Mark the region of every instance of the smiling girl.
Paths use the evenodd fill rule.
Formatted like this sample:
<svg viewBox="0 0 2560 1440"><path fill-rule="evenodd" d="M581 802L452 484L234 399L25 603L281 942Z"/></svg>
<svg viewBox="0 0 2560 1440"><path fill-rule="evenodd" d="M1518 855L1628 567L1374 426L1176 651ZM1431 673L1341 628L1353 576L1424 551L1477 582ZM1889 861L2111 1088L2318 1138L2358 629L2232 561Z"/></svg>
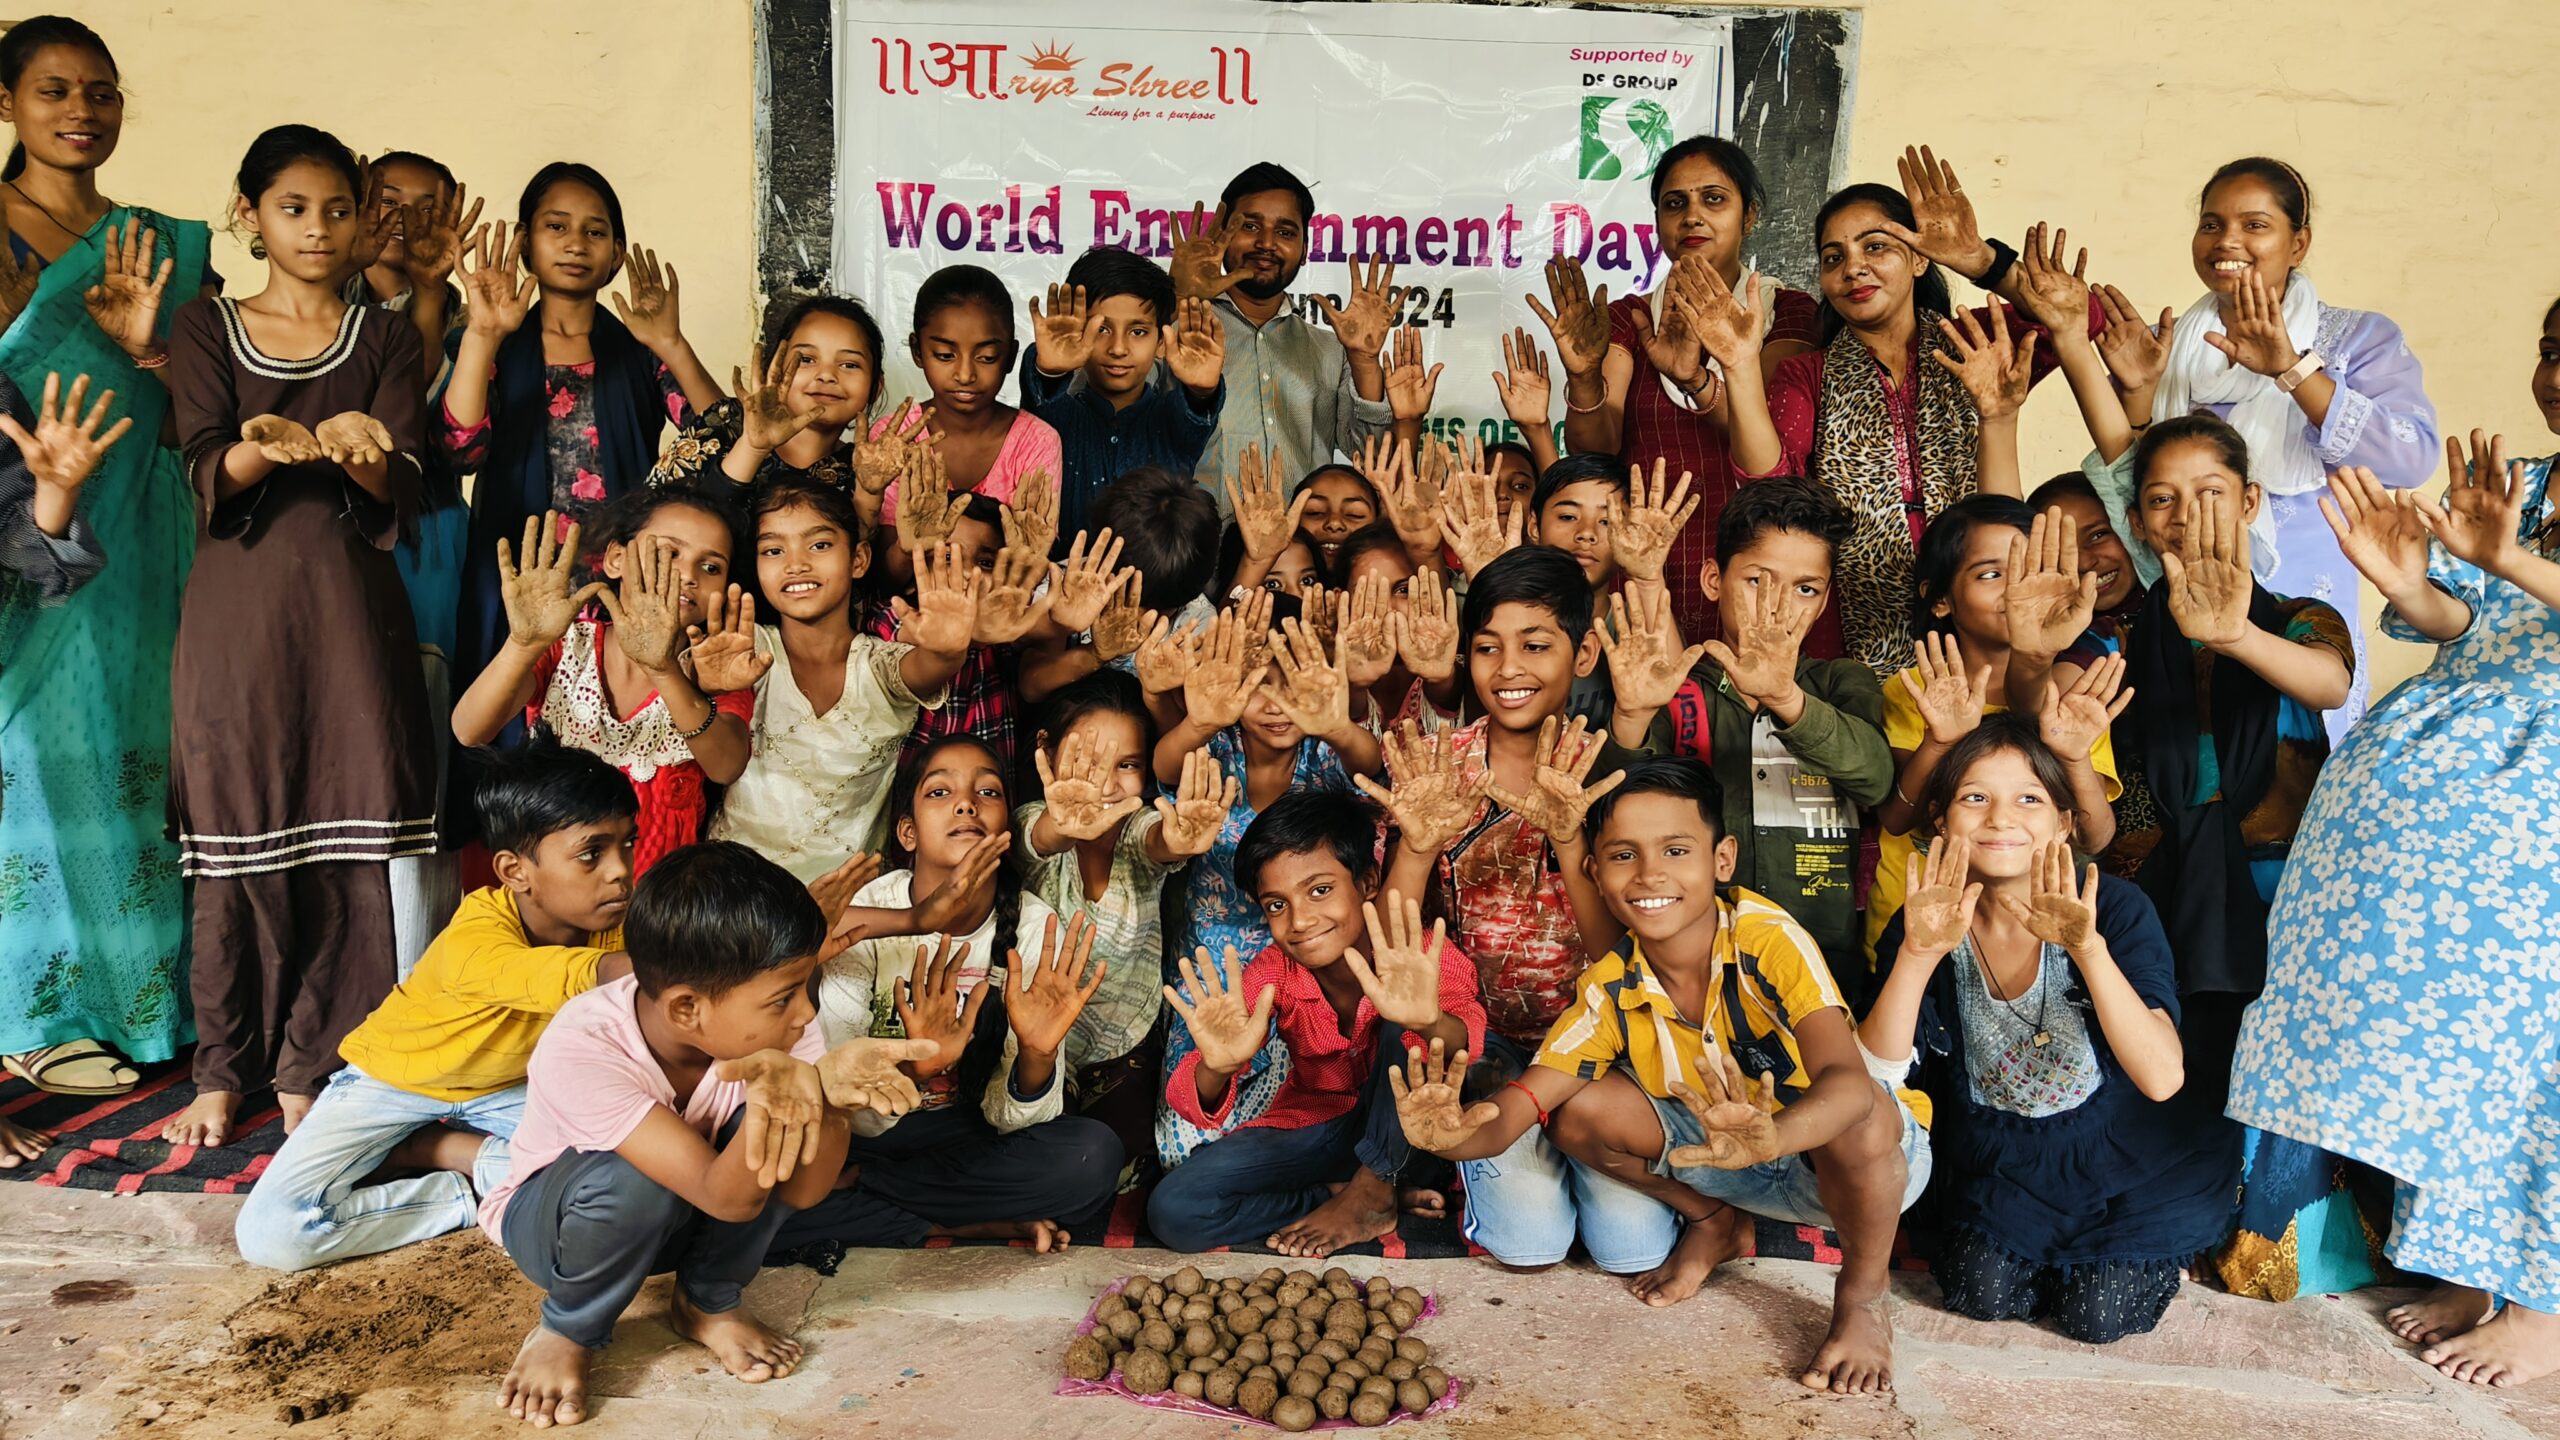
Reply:
<svg viewBox="0 0 2560 1440"><path fill-rule="evenodd" d="M515 235L502 220L474 231L458 274L468 297L469 321L447 386L437 439L458 472L476 473L457 673L474 675L500 649L506 621L493 559L498 541L515 539L525 519L551 510L574 521L643 481L664 425L709 408L722 394L681 331L678 276L649 252L629 250L619 198L603 176L583 164L556 161L537 172L521 194ZM598 301L630 262L624 294L613 295L610 315Z"/></svg>
<svg viewBox="0 0 2560 1440"><path fill-rule="evenodd" d="M235 217L267 259L268 285L249 300L197 299L174 318L169 371L178 431L203 518L173 663L172 811L184 873L194 880L192 991L197 1023L196 1099L163 1130L174 1144L225 1144L243 1093L272 1081L290 1131L340 1064L337 1044L389 989L396 975L388 861L432 852L437 842L432 738L412 616L391 548L418 500L423 423L419 336L406 322L372 306L349 306L338 290L357 231L363 178L350 151L329 133L294 124L260 134L239 166Z"/></svg>
<svg viewBox="0 0 2560 1440"><path fill-rule="evenodd" d="M735 783L747 763L756 695L751 642L752 609L731 581L740 523L725 497L684 486L636 491L597 514L594 533L584 536L552 512L526 522L521 561L500 541L495 567L506 589L508 634L497 656L455 704L453 730L463 745L490 744L516 717L551 728L565 744L600 755L628 775L639 794L638 837L631 866L635 880L665 854L701 839L709 786ZM572 569L583 562L598 578L581 589L573 585ZM603 601L605 619L576 618L590 599Z"/></svg>
<svg viewBox="0 0 2560 1440"><path fill-rule="evenodd" d="M2175 969L2154 909L2137 889L2077 868L2070 836L2077 806L2063 764L2022 717L1991 717L1949 751L1920 795L1922 827L1936 838L1903 861L1910 900L1885 934L1890 971L1858 1034L1874 1063L1898 1069L1920 1056L1934 1103L1935 1170L1952 1194L1951 1230L1933 1264L1949 1310L1980 1320L2052 1319L2070 1339L2101 1344L2154 1329L2178 1289L2186 1261L2221 1236L2234 1177L2228 1152L2168 1102L2185 1080Z"/></svg>
<svg viewBox="0 0 2560 1440"><path fill-rule="evenodd" d="M739 486L802 478L853 494L855 487L854 447L846 434L869 414L877 400L883 340L876 321L858 300L821 294L797 300L774 315L748 369L733 372L734 398L721 400L684 425L648 477L650 485L696 481L713 471Z"/></svg>

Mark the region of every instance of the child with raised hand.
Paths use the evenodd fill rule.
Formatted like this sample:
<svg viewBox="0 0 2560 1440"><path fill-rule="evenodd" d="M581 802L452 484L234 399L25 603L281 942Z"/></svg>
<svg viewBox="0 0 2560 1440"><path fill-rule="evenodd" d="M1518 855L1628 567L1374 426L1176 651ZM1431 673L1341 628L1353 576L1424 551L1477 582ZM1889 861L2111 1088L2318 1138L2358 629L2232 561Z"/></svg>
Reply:
<svg viewBox="0 0 2560 1440"><path fill-rule="evenodd" d="M1109 978L1070 1031L1064 1058L1073 1110L1110 1124L1131 1164L1123 1183L1141 1176L1153 1154L1158 1068L1155 1034L1164 939L1159 906L1166 879L1212 846L1242 790L1201 752L1185 756L1180 783L1148 804L1155 726L1135 678L1105 669L1066 686L1049 699L1034 755L1044 795L1017 808L1014 821L1028 860L1024 885L1063 917L1082 917L1093 925L1095 955L1109 967Z"/></svg>
<svg viewBox="0 0 2560 1440"><path fill-rule="evenodd" d="M457 674L475 675L500 652L509 630L494 549L546 511L577 521L644 482L666 424L681 423L721 399L719 388L681 332L679 277L648 251L628 248L620 199L602 175L583 163L553 162L535 173L520 196L515 233L500 219L472 232L457 270L469 317L442 400L435 441L456 474L474 474L473 521L464 579ZM625 293L611 295L612 314L598 301L621 275Z"/></svg>
<svg viewBox="0 0 2560 1440"><path fill-rule="evenodd" d="M390 547L418 504L421 419L418 335L395 316L342 300L338 289L358 228L362 172L337 138L304 125L261 133L240 165L236 214L267 252L267 288L244 301L212 296L181 306L172 321L168 375L176 429L203 523L183 599L168 690L174 710L168 790L181 871L193 884L191 984L199 1042L193 1067L199 1095L161 1133L175 1144L225 1144L242 1095L272 1079L290 1131L339 1065L336 1046L397 978L389 862L433 852L437 843L434 749L413 618Z"/></svg>
<svg viewBox="0 0 2560 1440"><path fill-rule="evenodd" d="M927 578L916 568L918 555L932 557L942 564L933 583L938 589L964 585L969 593L967 649L940 705L922 710L900 746L899 763L904 765L935 738L971 735L992 746L1009 767L1013 762L1020 693L1005 650L980 638L981 621L996 622L1003 605L980 610L995 589L1008 507L986 496L945 494L939 453L928 445L909 450L910 465L904 476L912 501L895 528L897 546L872 580L872 594L855 609L856 627L886 641L908 639L908 627L916 623ZM1069 583L1050 596L1052 616Z"/></svg>
<svg viewBox="0 0 2560 1440"><path fill-rule="evenodd" d="M1864 935L1869 965L1853 973L1863 994L1865 974L1879 971L1886 956L1876 945L1901 899L1905 862L1916 850L1917 799L1947 750L1987 715L2012 710L2013 636L2042 638L2086 627L2089 582L2059 547L2061 522L2005 495L1981 494L1951 504L1924 532L1918 552L1911 622L1916 662L1885 686L1884 732L1897 770L1892 793L1878 806L1879 862L1868 896ZM2040 733L2071 775L2075 841L2089 854L2103 852L2117 833L2112 803L2122 790L2110 726L2138 697L2113 657L2044 686L2034 709Z"/></svg>
<svg viewBox="0 0 2560 1440"><path fill-rule="evenodd" d="M858 629L852 618L856 584L868 572L869 551L848 491L805 474L768 476L752 492L756 587L778 623L754 626L748 668L757 670L749 757L710 824L711 837L744 842L809 881L854 853L875 849L901 739L912 731L922 710L940 705L968 650L970 587L957 564L919 564L917 605L896 641ZM696 641L697 651L730 647L734 631ZM742 594L735 605L751 621L755 602Z"/></svg>
<svg viewBox="0 0 2560 1440"><path fill-rule="evenodd" d="M930 449L938 455L949 492L984 495L1001 503L1032 477L1056 491L1062 456L1058 432L1041 418L996 399L1018 358L1013 303L1000 278L975 265L950 265L933 272L917 290L908 344L911 359L922 372L930 392ZM915 436L928 428L924 416L910 416L904 408L873 426L873 435ZM878 517L882 524L896 523L909 481L903 478L888 485Z"/></svg>
<svg viewBox="0 0 2560 1440"><path fill-rule="evenodd" d="M75 376L65 397L59 374L47 374L40 411L32 408L6 378L0 375L0 432L9 442L0 449L0 570L29 586L39 604L60 602L102 570L107 560L79 506L82 489L106 452L133 427L129 415L101 430L116 393L109 389L88 405L89 376Z"/></svg>
<svg viewBox="0 0 2560 1440"><path fill-rule="evenodd" d="M1830 598L1838 546L1848 538L1851 517L1827 492L1802 479L1775 476L1740 489L1718 515L1715 551L1699 570L1703 596L1716 607L1716 635L1689 677L1696 687L1659 710L1635 706L1622 691L1612 717L1613 738L1660 753L1688 753L1709 761L1726 799L1719 831L1737 844L1736 883L1783 906L1818 942L1835 975L1864 971L1854 887L1861 811L1871 811L1889 796L1895 767L1883 730L1886 700L1871 670L1854 660L1810 658L1803 652Z"/></svg>
<svg viewBox="0 0 2560 1440"><path fill-rule="evenodd" d="M1325 574L1317 540L1304 529L1306 513L1319 496L1314 489L1302 485L1294 496L1284 496L1281 476L1267 466L1268 447L1248 446L1241 451L1236 472L1223 478L1223 489L1232 518L1224 537L1220 599L1233 601L1244 590L1266 586L1282 593L1296 594Z"/></svg>
<svg viewBox="0 0 2560 1440"><path fill-rule="evenodd" d="M1095 246L1070 265L1063 283L1049 286L1046 312L1038 295L1028 300L1035 343L1020 372L1023 408L1057 430L1061 449L1060 488L1062 525L1069 532L1092 527L1091 504L1104 487L1138 465L1154 465L1186 476L1196 470L1224 406L1225 328L1203 298L1177 298L1172 280L1159 264L1123 248Z"/></svg>
<svg viewBox="0 0 2560 1440"><path fill-rule="evenodd" d="M1560 1222L1551 1260L1578 1234L1602 1269L1636 1276L1629 1288L1650 1306L1679 1304L1746 1243L1750 1214L1837 1230L1843 1247L1830 1331L1799 1378L1809 1388L1873 1394L1890 1389L1891 1329L1886 1310L1889 1254L1899 1215L1926 1185L1930 1167L1922 1097L1872 1078L1843 1001L1810 937L1772 902L1730 884L1735 847L1720 830L1724 801L1711 771L1695 758L1637 760L1613 792L1591 796L1582 823L1589 847L1585 873L1625 938L1581 976L1571 1008L1557 1017L1524 1070L1496 1066L1494 1075L1517 1077L1471 1108L1459 1103L1469 1056L1409 1055L1408 1074L1391 1078L1408 1139L1450 1159L1517 1155L1541 1131L1565 1156L1571 1191L1551 1206Z"/></svg>
<svg viewBox="0 0 2560 1440"><path fill-rule="evenodd" d="M788 1376L803 1355L799 1344L748 1316L739 1303L784 1221L827 1196L843 1166L855 1115L896 1116L916 1103L915 1085L898 1067L933 1059L930 1041L853 1039L828 1050L810 993L828 931L819 904L789 874L740 845L714 842L679 850L635 886L626 924L631 972L568 1000L535 1045L507 1180L480 1205L480 1224L545 1296L540 1317L502 1382L500 1405L539 1427L585 1419L589 1365L652 1272L676 1272L668 1321L679 1336L703 1345L727 1373L750 1384Z"/></svg>
<svg viewBox="0 0 2560 1440"><path fill-rule="evenodd" d="M1396 448L1385 436L1371 436L1365 447L1364 463L1358 467L1336 463L1321 465L1304 476L1292 494L1296 533L1304 533L1316 543L1316 570L1320 575L1330 569L1339 546L1352 533L1384 515L1385 510L1380 478L1392 466ZM1305 508L1294 508L1301 498Z"/></svg>
<svg viewBox="0 0 2560 1440"><path fill-rule="evenodd" d="M235 1223L242 1258L256 1265L293 1271L388 1250L474 1224L478 1203L506 1178L511 1138L524 1114L526 1065L543 1030L570 998L631 971L621 934L631 891L637 800L624 776L597 757L541 736L510 751L484 752L476 785L477 811L499 884L469 893L414 968L338 1047L345 1062L257 1182Z"/></svg>
<svg viewBox="0 0 2560 1440"><path fill-rule="evenodd" d="M2060 760L2022 716L1988 718L1946 755L1921 796L1930 849L1905 860L1907 903L1885 932L1888 975L1858 1034L1881 1071L1902 1071L1924 1050L1937 1172L1950 1201L1947 1236L1931 1263L1949 1310L1980 1320L2052 1319L2068 1338L2097 1345L2153 1329L2178 1289L2186 1262L2223 1235L2235 1177L2228 1148L2167 1102L2184 1083L2173 960L2151 903L2133 887L2078 872L2069 831L2075 803Z"/></svg>
<svg viewBox="0 0 2560 1440"><path fill-rule="evenodd" d="M1397 1181L1410 1156L1386 1081L1408 1044L1478 1045L1486 1024L1472 963L1444 940L1444 923L1423 928L1419 903L1381 887L1377 818L1358 798L1301 792L1284 797L1257 817L1237 853L1237 878L1271 918L1271 942L1248 959L1232 947L1181 961L1183 988L1166 985L1165 996L1199 1046L1175 1065L1166 1082L1166 1105L1195 1127L1222 1132L1161 1181L1148 1205L1149 1230L1181 1251L1259 1242L1285 1255L1315 1257L1393 1233L1398 1206ZM1290 1055L1288 1077L1266 1109L1250 1119L1234 1115L1246 1069L1275 1039Z"/></svg>
<svg viewBox="0 0 2560 1440"><path fill-rule="evenodd" d="M523 566L503 540L497 545L509 630L504 646L455 704L453 733L466 746L492 743L517 716L548 727L570 746L598 754L629 776L642 801L634 874L643 874L661 855L701 838L708 801L706 786L734 783L748 762L757 677L739 659L752 654L750 606L727 602L740 525L727 498L688 486L636 490L598 514L594 536L571 524L562 536L554 513L525 523ZM582 560L599 578L578 589L572 572ZM606 619L578 619L588 600L601 601ZM688 639L698 632L721 639L698 655Z"/></svg>
<svg viewBox="0 0 2560 1440"><path fill-rule="evenodd" d="M798 478L854 495L857 489L856 446L849 433L867 417L879 397L883 338L876 321L858 300L831 294L800 297L769 315L764 341L752 351L748 368L733 370L733 394L686 420L648 475L648 484L703 483L714 474L740 486Z"/></svg>
<svg viewBox="0 0 2560 1440"><path fill-rule="evenodd" d="M1122 1146L1103 1121L1065 1114L1067 1037L1110 974L1107 959L1088 969L1095 929L1082 919L1064 925L1012 865L1007 776L988 747L967 737L945 737L930 744L899 773L893 835L910 868L889 871L858 893L836 936L853 942L823 966L817 989L820 1023L832 1044L863 1035L939 1041L937 1054L906 1066L922 1096L914 1113L892 1123L860 1121L848 1157L859 1176L785 1228L776 1245L913 1246L945 1234L1030 1239L1043 1252L1102 1235L1122 1170Z"/></svg>
<svg viewBox="0 0 2560 1440"><path fill-rule="evenodd" d="M1279 705L1266 681L1270 669L1272 596L1256 589L1159 661L1157 683L1174 685L1183 708L1179 719L1156 744L1153 763L1159 784L1178 782L1186 754L1201 750L1215 766L1218 779L1236 781L1236 795L1210 847L1191 864L1187 915L1174 953L1259 953L1270 937L1257 902L1236 883L1235 850L1258 813L1286 794L1308 791L1349 793L1353 768L1377 768L1375 741L1343 722L1347 749L1303 731ZM1159 1111L1158 1154L1165 1167L1175 1167L1208 1136L1175 1111ZM1246 1079L1243 1109L1256 1114L1285 1074L1286 1051L1275 1044ZM1165 1039L1167 1073L1192 1046L1178 1015L1170 1018Z"/></svg>

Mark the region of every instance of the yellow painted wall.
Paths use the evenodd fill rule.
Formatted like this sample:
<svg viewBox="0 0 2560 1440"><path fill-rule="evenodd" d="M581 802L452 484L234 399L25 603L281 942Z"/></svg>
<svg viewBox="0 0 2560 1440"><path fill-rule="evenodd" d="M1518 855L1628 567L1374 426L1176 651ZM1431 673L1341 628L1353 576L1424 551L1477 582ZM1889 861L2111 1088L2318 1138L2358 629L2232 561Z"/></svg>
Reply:
<svg viewBox="0 0 2560 1440"><path fill-rule="evenodd" d="M2195 0L2088 6L2040 0L1878 0L1863 6L1849 177L1889 180L1901 144L1925 140L1956 160L1989 225L2012 238L2038 217L2063 223L2094 252L2093 269L2151 307L2185 304L2199 291L2185 256L2196 187L2219 161L2262 150L2293 160L2315 187L2313 271L2330 302L2385 310L2408 330L2448 428L2503 428L2526 454L2552 449L2524 390L2540 316L2560 285L2560 133L2552 88L2560 51L2550 0L2485 0L2415 8L2394 0L2343 0L2281 12ZM94 0L77 8L115 47L132 93L126 137L105 178L109 193L191 216L215 213L243 146L262 125L290 119L326 125L359 149L418 148L440 156L502 209L537 165L564 156L596 163L620 188L634 238L673 259L684 276L686 328L716 374L742 360L753 320L752 21L746 0L628 0L611 7L425 0ZM2030 475L2066 468L2085 446L2058 384L2029 409L2025 449ZM2384 641L2376 649L2377 691L2424 662L2423 650ZM257 273L243 251L225 245L217 260L236 285Z"/></svg>

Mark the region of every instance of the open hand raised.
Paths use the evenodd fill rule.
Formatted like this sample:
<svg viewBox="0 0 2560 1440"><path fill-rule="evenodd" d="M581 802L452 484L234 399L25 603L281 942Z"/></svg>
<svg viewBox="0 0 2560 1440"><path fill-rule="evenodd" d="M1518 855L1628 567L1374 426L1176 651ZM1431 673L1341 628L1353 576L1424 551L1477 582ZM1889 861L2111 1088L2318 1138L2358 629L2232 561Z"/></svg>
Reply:
<svg viewBox="0 0 2560 1440"><path fill-rule="evenodd" d="M704 622L687 629L695 684L706 696L753 689L773 666L774 655L758 651L753 596L736 584L707 590L703 600Z"/></svg>
<svg viewBox="0 0 2560 1440"><path fill-rule="evenodd" d="M1774 1160L1782 1153L1774 1115L1762 1102L1761 1097L1774 1101L1778 1094L1775 1074L1763 1073L1757 1090L1745 1079L1729 1052L1720 1045L1710 1046L1700 1066L1701 1091L1674 1082L1672 1096L1688 1110L1703 1132L1701 1143L1673 1148L1665 1158L1672 1168L1744 1169Z"/></svg>
<svg viewBox="0 0 2560 1440"><path fill-rule="evenodd" d="M1039 963L1026 969L1019 951L1012 954L1011 964L1022 977L1006 996L1006 1017L1020 1052L1055 1056L1074 1022L1098 990L1108 971L1107 961L1092 959L1095 926L1087 914L1077 913L1062 930L1055 914L1047 918Z"/></svg>
<svg viewBox="0 0 2560 1440"><path fill-rule="evenodd" d="M1488 1099L1468 1108L1462 1101L1462 1086L1470 1058L1463 1049L1444 1059L1445 1043L1434 1039L1427 1060L1419 1047L1408 1047L1406 1066L1401 1070L1390 1069L1388 1081L1396 1103L1399 1122L1411 1146L1434 1154L1462 1147L1484 1127L1500 1119L1500 1107Z"/></svg>
<svg viewBox="0 0 2560 1440"><path fill-rule="evenodd" d="M970 945L944 933L933 936L933 945L918 944L910 974L893 981L893 1005L906 1039L931 1042L937 1047L930 1057L909 1060L909 1073L919 1081L956 1065L967 1044L992 987L983 983L969 986L964 1001L961 976L969 957Z"/></svg>
<svg viewBox="0 0 2560 1440"><path fill-rule="evenodd" d="M1249 1005L1243 992L1245 966L1232 946L1225 947L1223 962L1213 960L1205 947L1178 962L1184 987L1164 986L1164 994L1194 1040L1202 1065L1231 1073L1243 1070L1261 1050L1269 1035L1276 987L1264 985Z"/></svg>
<svg viewBox="0 0 2560 1440"><path fill-rule="evenodd" d="M587 603L610 590L609 582L597 581L578 589L574 584L580 527L572 522L561 535L557 512L546 511L540 518L527 517L523 534L523 569L506 539L497 540L497 554L503 604L509 624L509 642L522 649L543 650L559 640Z"/></svg>
<svg viewBox="0 0 2560 1440"><path fill-rule="evenodd" d="M1382 737L1382 750L1393 787L1390 791L1365 775L1353 775L1354 786L1389 813L1407 850L1435 856L1444 851L1473 822L1481 809L1487 779L1482 772L1471 779L1463 777L1461 757L1446 730L1425 735L1412 719Z"/></svg>

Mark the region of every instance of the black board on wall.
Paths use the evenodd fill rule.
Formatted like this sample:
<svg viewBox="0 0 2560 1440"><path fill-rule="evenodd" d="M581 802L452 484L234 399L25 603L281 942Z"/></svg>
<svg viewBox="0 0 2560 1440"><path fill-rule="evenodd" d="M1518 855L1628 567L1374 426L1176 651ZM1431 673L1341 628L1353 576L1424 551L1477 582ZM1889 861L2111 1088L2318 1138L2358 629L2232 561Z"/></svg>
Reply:
<svg viewBox="0 0 2560 1440"><path fill-rule="evenodd" d="M1730 18L1736 77L1735 138L1753 155L1769 194L1749 256L1754 264L1798 289L1813 290L1811 218L1841 177L1846 155L1846 114L1858 34L1856 12L1830 9L1771 9L1701 5L1690 9L1699 18ZM795 296L828 290L838 197L833 0L757 0L757 135L760 291L764 297ZM1575 9L1635 8L1588 4Z"/></svg>

